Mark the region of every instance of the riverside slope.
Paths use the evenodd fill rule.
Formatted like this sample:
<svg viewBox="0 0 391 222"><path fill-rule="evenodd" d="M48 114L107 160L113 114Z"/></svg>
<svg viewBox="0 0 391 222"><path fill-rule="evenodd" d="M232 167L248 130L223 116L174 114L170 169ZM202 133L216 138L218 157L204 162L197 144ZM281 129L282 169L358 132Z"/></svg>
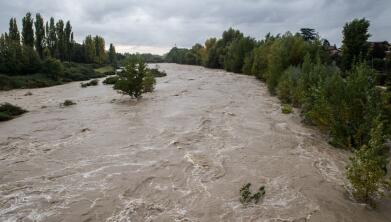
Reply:
<svg viewBox="0 0 391 222"><path fill-rule="evenodd" d="M79 82L48 88L0 92L0 101L18 105L31 111L19 118L0 124L0 221L250 221L291 222L308 221L384 222L391 220L391 201L383 201L376 210L369 210L363 205L352 202L347 191L344 171L349 153L330 146L318 131L302 124L298 114L285 115L281 113L278 99L270 96L265 85L252 77L198 67L162 63L161 68L168 73L167 77L159 78L155 92L144 96L141 100L135 101L116 93L110 86L100 85L95 87L81 88ZM243 207L239 201L239 188L250 181L255 189L264 184L266 188L266 195L259 204ZM75 106L60 108L59 104L67 98L77 102ZM32 96L23 96L28 91L33 92Z"/></svg>

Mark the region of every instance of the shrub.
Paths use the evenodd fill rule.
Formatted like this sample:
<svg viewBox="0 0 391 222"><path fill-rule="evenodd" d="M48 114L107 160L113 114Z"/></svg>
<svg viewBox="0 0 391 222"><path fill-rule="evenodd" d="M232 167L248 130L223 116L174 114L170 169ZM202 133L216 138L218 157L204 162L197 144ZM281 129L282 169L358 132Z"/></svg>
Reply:
<svg viewBox="0 0 391 222"><path fill-rule="evenodd" d="M64 72L64 68L62 64L59 60L49 57L43 63L41 70L43 73L47 74L47 76L53 79L57 79L61 77L62 76Z"/></svg>
<svg viewBox="0 0 391 222"><path fill-rule="evenodd" d="M75 105L77 104L71 100L65 100L64 102L60 104L60 106L65 107Z"/></svg>
<svg viewBox="0 0 391 222"><path fill-rule="evenodd" d="M143 80L143 91L144 93L148 92L152 92L154 90L154 86L156 83L156 82L155 78L153 74L149 72L147 72Z"/></svg>
<svg viewBox="0 0 391 222"><path fill-rule="evenodd" d="M159 71L159 69L157 65L155 68L148 68L148 72L150 73L155 77L163 77L167 76L166 72L162 71Z"/></svg>
<svg viewBox="0 0 391 222"><path fill-rule="evenodd" d="M252 200L256 204L258 203L260 199L264 197L265 193L265 187L263 186L260 187L256 193L252 194L250 190L251 184L252 183L246 183L240 190L240 202L245 205L250 203Z"/></svg>
<svg viewBox="0 0 391 222"><path fill-rule="evenodd" d="M9 120L13 118L21 115L27 112L27 111L17 106L13 105L9 103L4 103L0 105L0 121L4 121Z"/></svg>
<svg viewBox="0 0 391 222"><path fill-rule="evenodd" d="M64 62L64 71L63 80L68 82L73 81L83 81L88 80L93 78L97 78L104 77L105 75L101 73L96 72L91 65L69 62Z"/></svg>
<svg viewBox="0 0 391 222"><path fill-rule="evenodd" d="M277 95L280 100L284 103L291 103L297 106L300 102L300 95L298 92L298 83L300 76L300 69L296 67L289 67L284 73L281 77L281 79L278 84L277 89Z"/></svg>
<svg viewBox="0 0 391 222"><path fill-rule="evenodd" d="M116 71L109 71L102 73L106 76L109 76L117 74L114 72Z"/></svg>
<svg viewBox="0 0 391 222"><path fill-rule="evenodd" d="M112 77L107 77L103 82L103 84L109 85L113 85L118 81L119 77L117 76L110 76Z"/></svg>
<svg viewBox="0 0 391 222"><path fill-rule="evenodd" d="M390 189L390 181L385 178L386 174L387 156L384 151L383 125L378 118L375 122L374 126L371 130L370 136L371 138L368 145L363 145L360 149L356 151L353 157L350 158L351 162L347 169L347 177L350 181L353 189L353 194L357 200L374 205L373 199L383 195L383 193L386 189Z"/></svg>
<svg viewBox="0 0 391 222"><path fill-rule="evenodd" d="M95 86L98 85L99 81L95 79L93 80L92 80L86 83L81 83L81 87L84 88L91 86Z"/></svg>
<svg viewBox="0 0 391 222"><path fill-rule="evenodd" d="M11 117L10 115L6 113L0 112L0 121L7 121L12 119L12 115Z"/></svg>
<svg viewBox="0 0 391 222"><path fill-rule="evenodd" d="M289 114L293 112L293 110L291 106L292 105L287 104L283 104L281 108L283 114Z"/></svg>

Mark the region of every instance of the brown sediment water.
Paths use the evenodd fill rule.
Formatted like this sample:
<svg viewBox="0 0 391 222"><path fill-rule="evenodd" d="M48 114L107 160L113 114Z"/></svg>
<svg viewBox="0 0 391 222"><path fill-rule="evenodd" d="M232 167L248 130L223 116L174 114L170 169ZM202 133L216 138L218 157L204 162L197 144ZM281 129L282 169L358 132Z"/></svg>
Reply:
<svg viewBox="0 0 391 222"><path fill-rule="evenodd" d="M119 94L109 86L101 85L81 89L79 82L47 88L0 92L0 102L9 102L30 110L27 114L10 121L0 123L0 221L223 221L263 221L267 222L308 221L344 221L348 222L391 221L391 202L385 200L379 203L377 209L367 209L364 205L353 202L347 191L344 173L349 153L330 146L318 131L302 124L298 111L289 115L282 114L278 99L270 96L265 85L252 77L199 67L170 64L160 64L169 76L159 79L154 93L146 94L139 102ZM252 183L254 190L262 185L266 187L266 195L258 204L242 205L239 201L239 189L248 182ZM78 105L63 108L58 105L66 99L74 100ZM24 96L28 91L32 92L32 96Z"/></svg>

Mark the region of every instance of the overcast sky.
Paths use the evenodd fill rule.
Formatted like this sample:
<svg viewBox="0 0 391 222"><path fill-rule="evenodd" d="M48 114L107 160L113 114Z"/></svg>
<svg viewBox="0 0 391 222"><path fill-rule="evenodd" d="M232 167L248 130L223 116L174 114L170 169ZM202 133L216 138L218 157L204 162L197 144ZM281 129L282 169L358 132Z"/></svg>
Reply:
<svg viewBox="0 0 391 222"><path fill-rule="evenodd" d="M391 40L391 0L60 0L0 0L0 32L6 32L8 28L8 21L10 17L16 17L20 25L22 16L29 11L33 13L40 12L47 21L52 16L57 19L70 20L75 34L75 39L80 42L87 34L102 35L107 43L115 43L118 52L149 52L163 54L175 45L182 47L190 47L197 42L203 43L208 37L221 36L222 32L230 27L239 29L246 34L259 39L269 32L273 34L282 33L287 31L296 32L302 27L308 27L315 28L323 38L329 39L331 43L340 45L342 27L348 20L365 17L371 21L371 28L372 40Z"/></svg>

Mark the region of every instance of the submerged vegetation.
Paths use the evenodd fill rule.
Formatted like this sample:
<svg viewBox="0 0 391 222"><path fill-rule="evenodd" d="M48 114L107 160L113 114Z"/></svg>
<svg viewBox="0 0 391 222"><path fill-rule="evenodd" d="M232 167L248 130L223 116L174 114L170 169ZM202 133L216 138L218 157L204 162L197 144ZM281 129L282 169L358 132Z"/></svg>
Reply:
<svg viewBox="0 0 391 222"><path fill-rule="evenodd" d="M389 138L391 117L390 92L376 86L390 80L389 70L382 68L374 70L373 61L377 59L391 64L391 58L382 53L376 53L373 47L371 49L368 39L370 35L368 31L369 21L362 19L356 19L344 25L343 34L343 43L341 53L325 39L321 39L314 29L305 28L295 34L288 32L282 35L273 36L269 34L262 40L258 41L250 37L245 37L240 31L232 29L225 31L220 39L212 38L206 40L205 45L196 44L190 49L173 48L166 56L167 61L181 64L202 65L209 68L218 68L234 72L252 75L265 82L271 94L277 96L283 102L282 113L291 113L291 106L300 108L302 115L307 123L317 126L329 135L330 143L334 146L355 151L347 170L347 176L351 183L353 192L358 199L367 203L376 198L378 193L385 188L387 155L388 150L384 145L385 139ZM386 77L386 81L379 81L379 73ZM246 194L246 188L240 193ZM247 200L245 194L243 201Z"/></svg>
<svg viewBox="0 0 391 222"><path fill-rule="evenodd" d="M100 83L99 82L97 79L93 79L95 80L92 80L86 83L81 83L81 87L84 88L91 86L96 86Z"/></svg>
<svg viewBox="0 0 391 222"><path fill-rule="evenodd" d="M250 190L251 184L252 183L246 183L240 190L240 202L245 205L246 205L252 202L253 200L256 205L260 200L262 198L263 198L266 192L264 186L261 186L256 193L252 194Z"/></svg>
<svg viewBox="0 0 391 222"><path fill-rule="evenodd" d="M289 114L293 112L292 106L289 104L283 104L281 108L283 114Z"/></svg>
<svg viewBox="0 0 391 222"><path fill-rule="evenodd" d="M0 104L0 121L5 121L10 120L27 112L27 111L17 106L13 105L9 103L2 103L4 104Z"/></svg>
<svg viewBox="0 0 391 222"><path fill-rule="evenodd" d="M108 85L113 85L118 81L119 77L117 76L110 76L106 78L103 82L103 84Z"/></svg>
<svg viewBox="0 0 391 222"><path fill-rule="evenodd" d="M75 105L77 104L73 101L71 100L65 100L64 102L60 104L61 107L65 107Z"/></svg>

